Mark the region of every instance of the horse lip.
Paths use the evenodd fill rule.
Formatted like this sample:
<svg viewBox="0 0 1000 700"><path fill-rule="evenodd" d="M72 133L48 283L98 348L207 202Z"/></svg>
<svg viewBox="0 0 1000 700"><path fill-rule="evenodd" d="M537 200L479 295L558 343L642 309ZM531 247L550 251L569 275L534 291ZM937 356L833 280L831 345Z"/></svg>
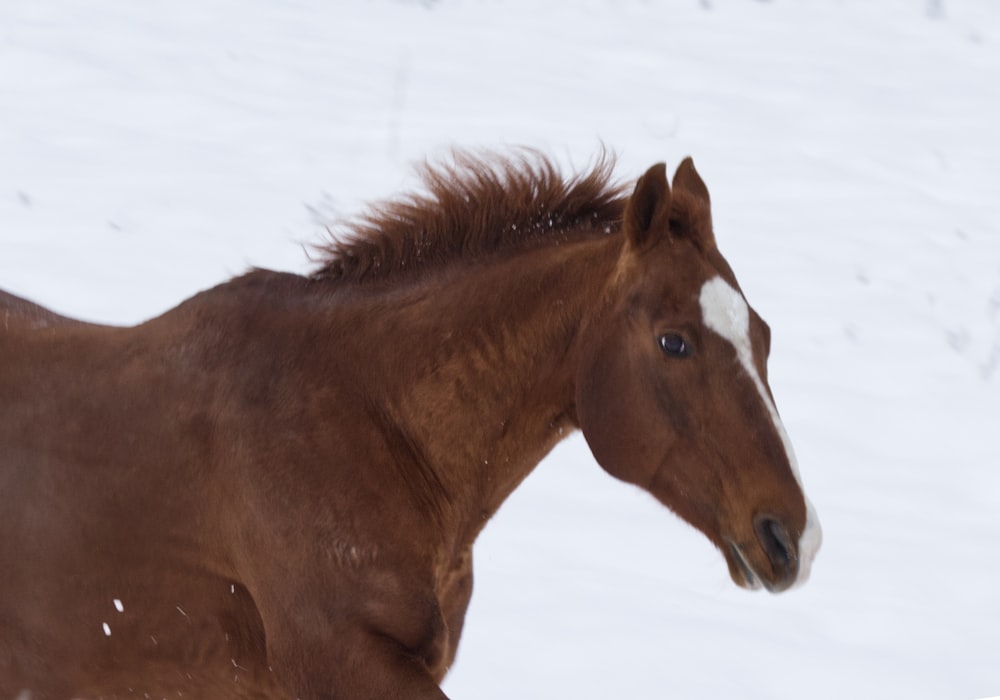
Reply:
<svg viewBox="0 0 1000 700"><path fill-rule="evenodd" d="M755 572L745 554L741 545L727 539L726 541L730 553L738 568L746 580L746 588L756 590L762 587L770 593L779 593L785 591L795 582L791 579L784 581L771 581Z"/></svg>
<svg viewBox="0 0 1000 700"><path fill-rule="evenodd" d="M743 552L742 547L731 541L727 540L728 547L731 555L745 579L747 588L756 589L763 585L768 585L758 576L757 576Z"/></svg>

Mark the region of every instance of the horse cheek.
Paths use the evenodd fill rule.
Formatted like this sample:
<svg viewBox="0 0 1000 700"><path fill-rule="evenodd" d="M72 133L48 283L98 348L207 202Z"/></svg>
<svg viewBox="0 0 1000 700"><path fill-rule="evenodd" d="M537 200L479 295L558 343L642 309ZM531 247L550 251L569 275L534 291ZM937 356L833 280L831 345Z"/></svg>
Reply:
<svg viewBox="0 0 1000 700"><path fill-rule="evenodd" d="M647 487L654 476L659 462L657 445L656 406L648 388L637 384L637 362L619 348L602 348L585 367L583 376L579 379L576 404L580 428L597 462L611 475L626 482Z"/></svg>

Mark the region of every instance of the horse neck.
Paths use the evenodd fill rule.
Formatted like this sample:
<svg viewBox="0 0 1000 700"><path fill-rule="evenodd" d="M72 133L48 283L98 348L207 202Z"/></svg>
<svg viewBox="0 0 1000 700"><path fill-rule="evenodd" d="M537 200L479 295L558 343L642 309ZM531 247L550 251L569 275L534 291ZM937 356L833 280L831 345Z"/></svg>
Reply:
<svg viewBox="0 0 1000 700"><path fill-rule="evenodd" d="M597 306L621 244L614 235L599 239L542 248L490 265L470 265L417 283L407 292L408 300L386 321L397 343L408 337L406 347L433 348L430 353L409 363L411 376L381 387L384 410L419 456L425 472L411 485L418 490L436 489L436 494L421 493L421 501L434 500L437 517L451 522L443 529L460 533L457 538L470 542L497 508L557 442L577 426L574 407L576 338L584 316Z"/></svg>

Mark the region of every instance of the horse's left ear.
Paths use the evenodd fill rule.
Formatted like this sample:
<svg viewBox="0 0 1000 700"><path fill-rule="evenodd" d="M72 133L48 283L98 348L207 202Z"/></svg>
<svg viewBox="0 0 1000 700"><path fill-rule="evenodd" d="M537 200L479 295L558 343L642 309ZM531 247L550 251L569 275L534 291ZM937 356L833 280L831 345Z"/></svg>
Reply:
<svg viewBox="0 0 1000 700"><path fill-rule="evenodd" d="M642 250L654 243L658 236L666 234L670 222L671 194L664 163L656 163L638 180L626 207L624 223L624 228L627 240L635 250Z"/></svg>
<svg viewBox="0 0 1000 700"><path fill-rule="evenodd" d="M687 157L681 162L673 178L674 206L671 222L676 233L692 239L701 244L703 248L710 248L715 246L712 224L710 199L707 187L697 171L691 158Z"/></svg>

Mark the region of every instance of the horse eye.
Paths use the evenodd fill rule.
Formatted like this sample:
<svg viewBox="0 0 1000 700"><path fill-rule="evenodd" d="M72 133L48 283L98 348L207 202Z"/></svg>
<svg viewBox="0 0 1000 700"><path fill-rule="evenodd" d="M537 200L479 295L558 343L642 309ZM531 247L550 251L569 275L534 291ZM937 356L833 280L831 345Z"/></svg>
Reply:
<svg viewBox="0 0 1000 700"><path fill-rule="evenodd" d="M662 351L669 357L688 357L691 353L691 348L681 335L674 333L668 333L659 337L659 344Z"/></svg>

